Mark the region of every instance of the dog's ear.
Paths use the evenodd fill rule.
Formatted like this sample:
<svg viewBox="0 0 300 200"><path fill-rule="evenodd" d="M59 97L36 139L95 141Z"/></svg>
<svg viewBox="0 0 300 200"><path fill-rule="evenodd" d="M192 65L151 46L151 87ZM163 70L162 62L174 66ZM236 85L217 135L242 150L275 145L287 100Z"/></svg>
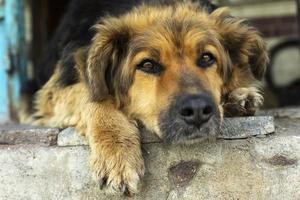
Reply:
<svg viewBox="0 0 300 200"><path fill-rule="evenodd" d="M230 15L227 8L220 8L215 10L211 15L215 21L215 26L216 30L220 35L220 40L225 49L229 54L233 66L241 68L248 67L251 71L255 78L261 80L265 72L268 61L268 57L265 43L262 38L256 30L252 27L248 25L245 21L236 19Z"/></svg>
<svg viewBox="0 0 300 200"><path fill-rule="evenodd" d="M120 70L122 61L127 51L128 43L130 39L130 32L129 27L125 26L121 21L116 18L109 18L104 20L100 23L95 26L96 34L89 49L87 59L87 65L85 73L85 78L93 101L101 101L106 99L110 96L114 96L116 92L115 83L114 79L120 79L120 77L115 77L121 74Z"/></svg>

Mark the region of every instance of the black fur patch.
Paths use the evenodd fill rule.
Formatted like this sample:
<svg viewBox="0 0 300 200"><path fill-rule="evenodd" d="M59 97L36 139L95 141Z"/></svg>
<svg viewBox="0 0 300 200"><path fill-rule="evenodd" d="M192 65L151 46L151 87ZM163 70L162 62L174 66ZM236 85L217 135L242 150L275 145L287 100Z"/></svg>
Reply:
<svg viewBox="0 0 300 200"><path fill-rule="evenodd" d="M79 76L77 70L73 67L75 66L75 62L73 58L73 57L68 56L70 57L66 57L68 58L63 59L61 65L62 67L60 71L58 82L60 85L64 87L70 85L77 83L79 80Z"/></svg>

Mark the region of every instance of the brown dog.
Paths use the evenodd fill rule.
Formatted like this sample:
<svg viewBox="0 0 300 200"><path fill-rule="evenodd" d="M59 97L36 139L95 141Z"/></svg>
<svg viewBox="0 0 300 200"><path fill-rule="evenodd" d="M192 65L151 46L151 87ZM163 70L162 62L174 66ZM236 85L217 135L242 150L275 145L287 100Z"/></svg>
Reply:
<svg viewBox="0 0 300 200"><path fill-rule="evenodd" d="M183 3L176 3L165 5L140 5L127 13L117 17L106 17L94 26L96 33L90 45L79 48L69 54L75 61L73 66L78 78L75 82L63 87L60 82L64 69L65 62L58 62L54 72L50 79L38 92L35 97L35 111L29 118L22 120L33 124L60 127L76 126L76 130L88 138L91 150L90 162L92 171L102 186L106 186L124 192L136 193L138 189L138 184L144 173L144 163L141 152L140 135L137 126L137 121L166 141L183 141L210 136L218 126L224 114L244 115L253 114L262 102L262 97L257 89L252 85L256 79L260 79L264 73L266 64L268 60L264 42L257 32L242 21L230 16L226 8L220 8L210 13L198 4L186 1Z"/></svg>

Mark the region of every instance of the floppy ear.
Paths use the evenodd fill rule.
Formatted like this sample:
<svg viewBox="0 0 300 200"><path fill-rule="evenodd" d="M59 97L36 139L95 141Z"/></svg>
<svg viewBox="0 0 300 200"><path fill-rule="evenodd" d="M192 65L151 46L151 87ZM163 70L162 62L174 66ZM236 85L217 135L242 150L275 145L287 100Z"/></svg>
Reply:
<svg viewBox="0 0 300 200"><path fill-rule="evenodd" d="M243 68L246 67L250 68L251 71L255 78L261 80L265 72L268 61L268 57L265 43L262 38L256 30L252 27L247 24L242 20L239 20L231 16L230 15L227 8L219 8L211 14L215 21L216 32L220 33L220 40L222 44L228 52L233 65L235 67Z"/></svg>
<svg viewBox="0 0 300 200"><path fill-rule="evenodd" d="M114 79L121 79L115 77L121 75L121 64L122 60L126 54L127 50L128 43L130 38L130 33L129 28L123 25L121 21L115 18L108 18L95 26L96 34L93 40L88 52L87 63L87 67L85 73L85 78L93 101L101 101L106 99L110 96L114 96L115 94L116 84Z"/></svg>

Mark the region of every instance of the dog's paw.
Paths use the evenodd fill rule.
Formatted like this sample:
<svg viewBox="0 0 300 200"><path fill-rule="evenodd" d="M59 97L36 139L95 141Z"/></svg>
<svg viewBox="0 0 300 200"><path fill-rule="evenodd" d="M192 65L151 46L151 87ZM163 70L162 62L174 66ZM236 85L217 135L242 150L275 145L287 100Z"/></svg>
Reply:
<svg viewBox="0 0 300 200"><path fill-rule="evenodd" d="M110 193L120 192L125 195L130 196L136 193L138 193L140 180L144 174L144 162L142 157L140 153L136 153L135 155L129 155L128 152L111 152L113 155L101 157L95 155L91 157L91 168L93 172L95 178L98 182L101 190L104 189Z"/></svg>
<svg viewBox="0 0 300 200"><path fill-rule="evenodd" d="M248 87L246 88L240 88L236 89L230 93L227 97L223 107L225 116L229 117L236 116L253 116L259 107L262 106L263 102L263 97L259 90L257 88L253 87Z"/></svg>

